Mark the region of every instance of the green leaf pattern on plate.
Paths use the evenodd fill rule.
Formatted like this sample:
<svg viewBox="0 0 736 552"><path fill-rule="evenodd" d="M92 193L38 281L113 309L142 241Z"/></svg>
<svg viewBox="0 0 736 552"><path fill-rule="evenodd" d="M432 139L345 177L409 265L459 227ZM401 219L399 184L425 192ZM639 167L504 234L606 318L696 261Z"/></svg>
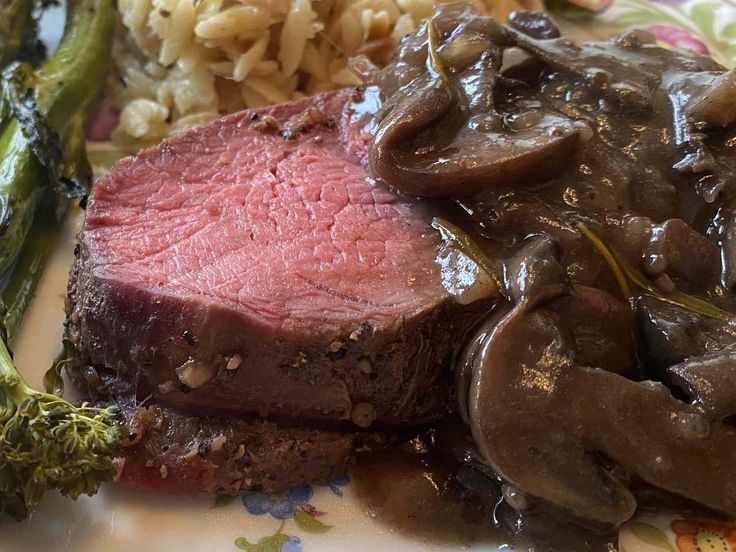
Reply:
<svg viewBox="0 0 736 552"><path fill-rule="evenodd" d="M277 532L276 534L262 538L255 544L249 542L243 537L238 538L235 542L235 546L240 549L249 552L281 552L283 545L289 541L289 537L281 532Z"/></svg>
<svg viewBox="0 0 736 552"><path fill-rule="evenodd" d="M294 520L296 523L303 531L314 534L319 534L326 533L332 526L327 525L318 520L315 516L302 509L298 509L295 513Z"/></svg>

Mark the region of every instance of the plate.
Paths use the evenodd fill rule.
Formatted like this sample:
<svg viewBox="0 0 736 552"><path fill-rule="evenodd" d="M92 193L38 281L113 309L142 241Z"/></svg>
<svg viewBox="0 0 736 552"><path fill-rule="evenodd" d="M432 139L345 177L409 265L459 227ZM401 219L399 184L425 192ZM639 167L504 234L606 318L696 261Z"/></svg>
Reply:
<svg viewBox="0 0 736 552"><path fill-rule="evenodd" d="M348 477L327 486L305 486L277 498L254 492L228 501L199 498L177 498L107 484L96 497L82 497L75 503L50 493L28 522L0 521L0 551L145 552L150 550L183 551L316 552L436 551L465 549L474 552L496 552L510 548L462 531L441 540L406 531L422 508L406 496L404 512L390 524L376 516ZM576 38L601 38L634 26L649 29L664 47L688 48L712 56L729 67L736 64L736 4L731 0L615 0L614 4L603 0L570 0L561 7L576 16L575 22L564 21L563 30ZM14 344L17 364L33 385L40 386L41 376L59 350L63 319L63 302L75 236L84 215L76 209L66 224L25 322ZM622 552L694 552L701 551L736 552L736 526L700 520L675 519L663 514L638 518L621 529L619 547ZM42 28L44 39L52 45L57 40L63 25L63 10L55 9L45 15Z"/></svg>

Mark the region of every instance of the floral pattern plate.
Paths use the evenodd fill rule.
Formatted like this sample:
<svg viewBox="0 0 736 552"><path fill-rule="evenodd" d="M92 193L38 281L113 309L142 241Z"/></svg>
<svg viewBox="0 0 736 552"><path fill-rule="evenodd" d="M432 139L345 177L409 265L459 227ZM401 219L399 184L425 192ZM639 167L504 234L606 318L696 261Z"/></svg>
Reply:
<svg viewBox="0 0 736 552"><path fill-rule="evenodd" d="M277 497L254 491L235 498L204 499L168 497L109 485L93 498L83 497L75 503L50 494L30 521L21 524L0 520L0 552L37 551L103 552L175 551L322 552L432 551L465 549L474 552L496 552L508 546L480 545L460 541L449 544L439 544L403 535L368 514L352 487L348 476L324 487L302 486ZM603 38L633 27L648 29L664 47L685 48L711 55L726 66L736 65L736 0L549 0L549 5L569 17L561 22L565 32L578 39ZM17 363L33 383L40 386L41 375L57 352L63 319L63 299L75 234L81 221L81 213L75 212L60 239L60 246L52 259L22 331L14 345ZM736 525L697 519L674 519L665 515L639 517L622 528L619 538L620 552L736 552ZM60 10L46 15L42 28L50 41L59 34L62 22Z"/></svg>

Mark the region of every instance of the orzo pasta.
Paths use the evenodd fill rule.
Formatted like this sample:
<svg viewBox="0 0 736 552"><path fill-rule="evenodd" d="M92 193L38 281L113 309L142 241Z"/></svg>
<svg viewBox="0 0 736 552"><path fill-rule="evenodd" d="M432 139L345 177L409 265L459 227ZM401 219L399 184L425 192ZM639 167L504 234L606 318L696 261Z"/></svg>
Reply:
<svg viewBox="0 0 736 552"><path fill-rule="evenodd" d="M115 138L124 142L154 142L167 135L241 109L296 99L334 88L358 84L360 79L348 69L348 58L363 54L379 66L388 62L397 42L431 13L433 0L118 0L121 21L116 48L117 71L113 99L120 112ZM511 10L519 7L515 0L475 0L480 11L503 18Z"/></svg>

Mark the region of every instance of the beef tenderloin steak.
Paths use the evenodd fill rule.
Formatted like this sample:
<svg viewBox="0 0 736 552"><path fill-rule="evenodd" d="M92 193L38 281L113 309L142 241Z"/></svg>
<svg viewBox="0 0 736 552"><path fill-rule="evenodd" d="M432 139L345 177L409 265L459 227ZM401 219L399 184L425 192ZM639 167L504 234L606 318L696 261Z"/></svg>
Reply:
<svg viewBox="0 0 736 552"><path fill-rule="evenodd" d="M436 259L439 240L419 207L371 184L365 169L369 137L354 120L353 102L359 90L329 93L299 102L239 113L180 135L115 164L109 174L97 182L90 197L68 288L66 338L74 345L75 357L68 370L75 384L100 400L134 396L190 416L268 420L286 427L333 430L386 429L429 421L443 415L447 386L444 369L454 341L463 329L463 314L442 286Z"/></svg>

